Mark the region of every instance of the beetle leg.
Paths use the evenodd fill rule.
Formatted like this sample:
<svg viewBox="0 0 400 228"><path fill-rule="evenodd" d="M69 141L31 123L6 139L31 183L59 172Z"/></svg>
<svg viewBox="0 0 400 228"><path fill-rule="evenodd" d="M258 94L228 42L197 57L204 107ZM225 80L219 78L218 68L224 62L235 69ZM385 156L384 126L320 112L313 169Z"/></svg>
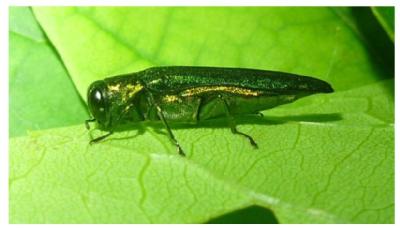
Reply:
<svg viewBox="0 0 400 228"><path fill-rule="evenodd" d="M148 101L150 105L155 107L157 111L157 113L160 119L163 123L165 127L167 130L170 140L176 145L179 155L184 156L186 156L180 145L176 139L165 118L162 110L160 106L156 104L152 95L150 91L148 91L149 97Z"/></svg>
<svg viewBox="0 0 400 228"><path fill-rule="evenodd" d="M113 134L113 133L111 130L110 132L104 135L103 135L91 140L90 143L91 144L97 143L98 142L104 139Z"/></svg>
<svg viewBox="0 0 400 228"><path fill-rule="evenodd" d="M199 99L198 105L194 114L193 118L196 123L198 123L200 119L200 108L202 105L204 101L203 100L200 96L198 99Z"/></svg>
<svg viewBox="0 0 400 228"><path fill-rule="evenodd" d="M168 134L170 138L176 146L179 154L183 156L185 156L185 154L179 144L171 130L162 112L161 108L157 105L156 106L157 112L159 116L167 130Z"/></svg>
<svg viewBox="0 0 400 228"><path fill-rule="evenodd" d="M245 137L249 140L251 144L254 148L258 148L258 146L257 144L252 137L246 134L241 132L236 129L236 124L234 118L230 112L228 103L227 102L221 95L218 95L218 99L219 98L222 100L227 117L228 117L229 123L231 130L232 133L235 134L241 135Z"/></svg>
<svg viewBox="0 0 400 228"><path fill-rule="evenodd" d="M261 117L264 117L264 114L260 112L257 112L256 114Z"/></svg>
<svg viewBox="0 0 400 228"><path fill-rule="evenodd" d="M93 118L94 119L91 119L85 120L85 125L87 130L91 129L90 128L89 122L93 122L97 120Z"/></svg>

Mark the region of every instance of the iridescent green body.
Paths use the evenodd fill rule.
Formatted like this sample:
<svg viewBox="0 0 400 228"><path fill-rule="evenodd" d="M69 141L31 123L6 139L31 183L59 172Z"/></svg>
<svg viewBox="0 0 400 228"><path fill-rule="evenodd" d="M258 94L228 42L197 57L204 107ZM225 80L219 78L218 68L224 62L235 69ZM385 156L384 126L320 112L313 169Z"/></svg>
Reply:
<svg viewBox="0 0 400 228"><path fill-rule="evenodd" d="M111 77L92 83L88 91L88 101L89 109L99 126L103 129L111 132L119 125L147 120L162 120L168 128L167 122L186 122L195 123L200 120L204 120L226 116L232 116L246 114L255 114L260 111L291 102L305 96L317 93L328 93L333 92L332 87L326 82L315 78L280 72L240 68L198 67L173 66L169 67L154 67L135 73Z"/></svg>

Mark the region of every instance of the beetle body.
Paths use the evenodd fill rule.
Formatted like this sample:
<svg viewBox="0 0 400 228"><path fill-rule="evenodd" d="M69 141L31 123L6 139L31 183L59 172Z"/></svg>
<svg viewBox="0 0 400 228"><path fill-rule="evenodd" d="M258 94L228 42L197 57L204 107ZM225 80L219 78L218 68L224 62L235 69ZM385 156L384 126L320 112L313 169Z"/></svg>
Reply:
<svg viewBox="0 0 400 228"><path fill-rule="evenodd" d="M92 83L88 91L88 100L89 110L100 127L104 130L110 131L123 124L147 120L159 120L171 122L182 122L195 123L200 120L204 120L226 116L232 116L244 114L251 114L280 105L292 102L302 97L318 93L328 93L333 92L332 87L326 82L315 78L280 72L240 68L194 67L172 66L170 67L155 67L135 73L111 77Z"/></svg>

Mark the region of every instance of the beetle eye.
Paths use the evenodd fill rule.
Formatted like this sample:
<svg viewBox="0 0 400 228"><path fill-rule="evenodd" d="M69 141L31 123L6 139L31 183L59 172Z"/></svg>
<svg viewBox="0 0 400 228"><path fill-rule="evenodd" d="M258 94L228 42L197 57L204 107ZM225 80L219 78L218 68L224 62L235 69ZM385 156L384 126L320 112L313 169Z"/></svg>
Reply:
<svg viewBox="0 0 400 228"><path fill-rule="evenodd" d="M88 102L89 110L93 116L100 124L104 124L106 121L106 98L104 94L104 85L102 81L96 81L89 87L88 94Z"/></svg>

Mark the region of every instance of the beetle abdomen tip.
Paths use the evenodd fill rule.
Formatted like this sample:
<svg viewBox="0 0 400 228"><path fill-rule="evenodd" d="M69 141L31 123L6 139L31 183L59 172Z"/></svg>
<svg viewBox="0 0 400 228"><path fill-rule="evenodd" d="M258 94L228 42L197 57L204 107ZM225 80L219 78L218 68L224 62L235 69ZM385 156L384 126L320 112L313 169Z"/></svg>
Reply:
<svg viewBox="0 0 400 228"><path fill-rule="evenodd" d="M334 90L330 84L328 83L326 83L326 85L322 91L324 93L330 93L334 92Z"/></svg>

